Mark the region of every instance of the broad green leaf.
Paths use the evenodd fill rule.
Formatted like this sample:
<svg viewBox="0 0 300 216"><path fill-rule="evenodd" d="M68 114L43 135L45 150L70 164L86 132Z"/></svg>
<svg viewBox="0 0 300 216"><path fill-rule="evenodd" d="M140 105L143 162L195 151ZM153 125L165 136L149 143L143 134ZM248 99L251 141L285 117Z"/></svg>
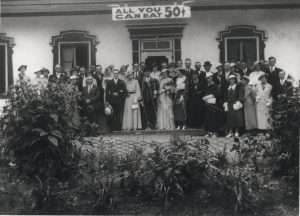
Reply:
<svg viewBox="0 0 300 216"><path fill-rule="evenodd" d="M50 117L57 123L58 122L58 118L57 114L51 114Z"/></svg>
<svg viewBox="0 0 300 216"><path fill-rule="evenodd" d="M60 131L56 130L53 130L51 133L52 135L60 139L62 139L62 135Z"/></svg>
<svg viewBox="0 0 300 216"><path fill-rule="evenodd" d="M58 143L57 138L53 136L49 136L48 139L52 144L58 147Z"/></svg>

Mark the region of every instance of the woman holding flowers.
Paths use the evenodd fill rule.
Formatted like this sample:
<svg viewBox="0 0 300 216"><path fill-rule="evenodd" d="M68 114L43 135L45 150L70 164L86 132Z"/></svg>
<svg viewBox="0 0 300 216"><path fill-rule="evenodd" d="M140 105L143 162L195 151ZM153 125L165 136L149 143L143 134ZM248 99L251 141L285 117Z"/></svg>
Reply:
<svg viewBox="0 0 300 216"><path fill-rule="evenodd" d="M209 133L205 136L209 136L216 137L218 132L218 116L220 111L218 107L215 105L219 103L220 97L220 95L218 87L218 85L213 82L213 78L214 74L210 72L209 71L206 75L207 86L204 95L203 99L205 103L205 130Z"/></svg>
<svg viewBox="0 0 300 216"><path fill-rule="evenodd" d="M158 103L157 124L157 128L160 129L172 130L175 129L174 117L173 108L172 94L174 91L174 83L172 79L173 78L168 77L168 74L167 69L163 69L160 75L159 94Z"/></svg>

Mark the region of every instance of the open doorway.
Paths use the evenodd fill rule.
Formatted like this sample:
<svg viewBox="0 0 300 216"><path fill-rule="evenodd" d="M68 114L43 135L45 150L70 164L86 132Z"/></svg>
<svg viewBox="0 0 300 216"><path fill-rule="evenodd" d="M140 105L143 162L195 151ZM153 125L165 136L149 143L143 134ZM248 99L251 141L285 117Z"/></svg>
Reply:
<svg viewBox="0 0 300 216"><path fill-rule="evenodd" d="M165 56L149 56L145 61L146 66L152 68L152 64L155 63L157 64L159 72L161 69L161 64L162 62L166 62L167 64L169 63L169 59Z"/></svg>

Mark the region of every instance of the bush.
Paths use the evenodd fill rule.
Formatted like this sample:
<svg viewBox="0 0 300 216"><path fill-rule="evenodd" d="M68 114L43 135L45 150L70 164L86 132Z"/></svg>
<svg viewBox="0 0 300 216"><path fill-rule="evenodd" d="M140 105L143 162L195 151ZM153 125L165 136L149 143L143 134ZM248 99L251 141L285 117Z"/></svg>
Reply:
<svg viewBox="0 0 300 216"><path fill-rule="evenodd" d="M299 143L300 121L300 93L299 89L295 89L294 95L280 95L277 100L273 104L271 113L272 117L273 135L273 144L275 156L273 171L275 176L290 176L294 178L294 182L299 182Z"/></svg>
<svg viewBox="0 0 300 216"><path fill-rule="evenodd" d="M10 91L10 106L8 112L3 119L4 125L3 135L6 141L4 145L6 155L10 155L12 161L16 164L18 169L31 177L37 175L42 181L50 177L55 177L59 179L63 179L70 175L77 165L78 161L78 156L76 147L72 144L71 140L74 139L78 132L72 123L73 111L77 97L76 92L64 85L52 85L39 92L30 86L27 85L17 86Z"/></svg>

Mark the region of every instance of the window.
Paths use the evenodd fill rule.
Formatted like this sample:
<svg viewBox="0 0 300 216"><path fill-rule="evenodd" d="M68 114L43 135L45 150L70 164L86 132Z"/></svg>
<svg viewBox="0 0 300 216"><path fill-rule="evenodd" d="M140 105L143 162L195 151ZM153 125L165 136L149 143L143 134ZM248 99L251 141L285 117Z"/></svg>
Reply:
<svg viewBox="0 0 300 216"><path fill-rule="evenodd" d="M12 49L15 44L14 43L13 38L7 37L5 33L0 33L0 96L7 92L9 86L13 84L13 77L12 58Z"/></svg>
<svg viewBox="0 0 300 216"><path fill-rule="evenodd" d="M149 66L153 61L158 64L162 61L167 61L171 62L181 59L181 39L183 36L183 30L186 23L176 23L156 24L151 23L147 24L133 24L127 25L130 35L132 42L132 58L133 62L140 62L148 60Z"/></svg>
<svg viewBox="0 0 300 216"><path fill-rule="evenodd" d="M69 70L76 66L76 65L80 66L84 66L87 68L90 64L89 45L88 41L87 43L61 43L60 50L60 62L63 68L67 70Z"/></svg>
<svg viewBox="0 0 300 216"><path fill-rule="evenodd" d="M246 61L250 67L255 61L259 60L264 59L264 52L265 44L264 42L267 38L265 32L257 29L255 26L243 25L238 26L230 26L227 30L220 32L220 36L216 39L219 41L220 57L220 62L224 62L228 61L231 62L242 61Z"/></svg>
<svg viewBox="0 0 300 216"><path fill-rule="evenodd" d="M84 31L74 30L69 31L65 31L60 33L60 35L52 37L51 45L53 46L53 53L54 63L53 68L56 64L60 64L65 70L69 70L76 65L80 66L84 66L88 68L90 64L96 64L96 51L97 51L96 47L98 43L96 36L88 34L88 32Z"/></svg>
<svg viewBox="0 0 300 216"><path fill-rule="evenodd" d="M163 41L159 40L161 41L143 41L142 45L142 49L145 50L154 50L161 49L159 50L166 49L168 50L173 48L171 46L172 42L171 40L167 41Z"/></svg>

